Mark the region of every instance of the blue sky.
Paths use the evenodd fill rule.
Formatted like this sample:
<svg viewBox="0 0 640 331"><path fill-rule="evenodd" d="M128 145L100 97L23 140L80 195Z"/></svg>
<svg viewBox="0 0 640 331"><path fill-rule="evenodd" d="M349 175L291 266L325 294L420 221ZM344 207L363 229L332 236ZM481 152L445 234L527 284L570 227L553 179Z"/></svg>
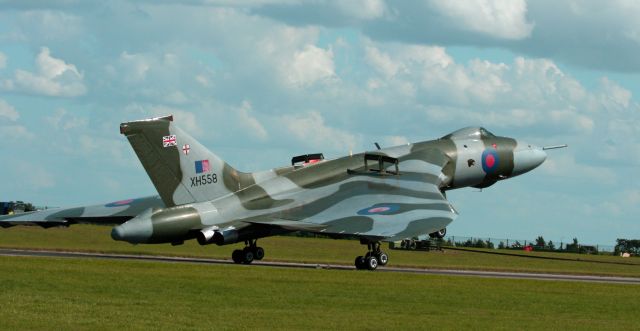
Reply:
<svg viewBox="0 0 640 331"><path fill-rule="evenodd" d="M244 172L286 165L293 155L320 151L330 158L371 148L376 141L385 146L436 138L464 126L481 125L499 135L512 136L539 145L567 143L571 148L550 152L547 162L535 171L483 190L467 189L450 192L448 196L461 215L449 228L450 235L532 239L539 235L558 241L576 237L582 242L611 244L619 237L640 238L640 104L640 56L640 3L633 1L462 1L298 1L294 0L232 1L60 1L0 1L0 132L5 141L2 145L0 200L27 200L39 205L66 206L100 203L156 193L126 140L118 132L119 122L173 113L177 122L228 162Z"/></svg>

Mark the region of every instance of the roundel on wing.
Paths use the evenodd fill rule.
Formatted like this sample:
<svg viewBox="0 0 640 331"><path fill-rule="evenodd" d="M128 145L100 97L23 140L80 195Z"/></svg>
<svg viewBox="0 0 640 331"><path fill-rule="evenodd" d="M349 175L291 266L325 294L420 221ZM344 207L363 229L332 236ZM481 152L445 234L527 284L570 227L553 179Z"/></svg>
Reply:
<svg viewBox="0 0 640 331"><path fill-rule="evenodd" d="M483 152L482 157L482 167L484 172L488 174L495 172L498 167L499 161L499 157L497 151L494 149L488 149Z"/></svg>
<svg viewBox="0 0 640 331"><path fill-rule="evenodd" d="M392 213L398 210L400 206L393 204L376 204L376 205L369 207L363 209L357 212L358 215L364 215L362 216L371 215L383 215Z"/></svg>
<svg viewBox="0 0 640 331"><path fill-rule="evenodd" d="M123 200L109 203L104 206L106 207L116 207L127 206L134 202L137 199L126 199L128 200Z"/></svg>

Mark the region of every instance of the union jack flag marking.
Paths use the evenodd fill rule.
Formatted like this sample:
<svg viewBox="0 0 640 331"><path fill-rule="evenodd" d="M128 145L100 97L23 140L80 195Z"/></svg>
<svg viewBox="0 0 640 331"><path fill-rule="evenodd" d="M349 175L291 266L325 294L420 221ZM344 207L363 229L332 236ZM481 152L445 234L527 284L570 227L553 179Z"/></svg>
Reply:
<svg viewBox="0 0 640 331"><path fill-rule="evenodd" d="M177 144L176 139L176 135L171 135L167 136L163 136L163 147L167 147L176 146Z"/></svg>

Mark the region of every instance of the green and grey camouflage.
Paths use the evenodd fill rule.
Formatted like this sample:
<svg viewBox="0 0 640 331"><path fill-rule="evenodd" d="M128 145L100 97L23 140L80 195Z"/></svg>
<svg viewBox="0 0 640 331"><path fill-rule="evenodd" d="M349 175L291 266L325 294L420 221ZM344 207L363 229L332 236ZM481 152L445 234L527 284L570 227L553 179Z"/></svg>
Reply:
<svg viewBox="0 0 640 331"><path fill-rule="evenodd" d="M94 206L43 211L0 217L0 225L6 227L21 224L36 224L44 227L80 223L117 224L112 231L112 239L135 243L164 243L181 244L186 240L197 239L200 244L231 244L244 241L246 248L234 251L233 260L238 263L249 263L264 256L264 250L256 245L258 238L294 231L320 233L335 237L358 237L369 249L366 255L355 258L358 269L373 269L388 262L388 257L380 248L380 242L398 240L428 234L434 237L443 237L457 213L444 196L447 190L465 187L485 188L499 181L530 171L544 162L546 155L543 149L511 138L495 136L484 128L463 128L439 139L381 149L326 161L321 154L295 156L291 166L252 173L243 173L233 168L175 125L172 116L122 123L119 131L126 136L160 196L126 200Z"/></svg>

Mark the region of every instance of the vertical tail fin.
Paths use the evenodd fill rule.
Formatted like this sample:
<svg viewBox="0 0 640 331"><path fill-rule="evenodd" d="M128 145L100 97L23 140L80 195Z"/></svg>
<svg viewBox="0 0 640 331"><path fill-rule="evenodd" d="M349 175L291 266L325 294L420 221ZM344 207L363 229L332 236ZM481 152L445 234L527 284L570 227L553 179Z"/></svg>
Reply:
<svg viewBox="0 0 640 331"><path fill-rule="evenodd" d="M126 136L166 206L172 206L211 200L236 191L254 183L252 175L237 171L185 132L173 124L173 115L145 120L122 123L119 131Z"/></svg>

